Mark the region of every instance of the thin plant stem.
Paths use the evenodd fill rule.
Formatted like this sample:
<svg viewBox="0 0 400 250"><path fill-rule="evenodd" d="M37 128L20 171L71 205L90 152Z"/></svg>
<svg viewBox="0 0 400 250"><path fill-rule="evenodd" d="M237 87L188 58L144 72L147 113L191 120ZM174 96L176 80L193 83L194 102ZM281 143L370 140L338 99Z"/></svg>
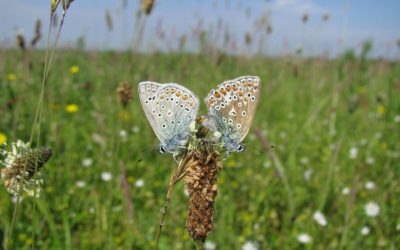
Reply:
<svg viewBox="0 0 400 250"><path fill-rule="evenodd" d="M163 209L162 212L162 216L160 221L159 228L157 236L155 249L157 250L158 248L159 242L167 211L171 198L172 194L175 184L185 176L186 166L188 159L185 154L183 158L179 163L178 165L171 174L171 176L168 189L167 191Z"/></svg>
<svg viewBox="0 0 400 250"><path fill-rule="evenodd" d="M204 244L204 242L200 241L196 240L198 241L195 241L196 249L199 250L204 250L205 249Z"/></svg>
<svg viewBox="0 0 400 250"><path fill-rule="evenodd" d="M42 113L44 94L49 72L51 67L53 56L58 43L63 24L65 19L66 11L63 11L63 13L59 29L49 55L50 47L49 48L50 42L50 38L53 16L54 12L51 12L48 32L47 39L47 45L46 49L44 69L42 82L41 91L37 107L33 124L29 141L31 145L35 129L37 122L39 125L38 129L37 142L37 147L41 146L40 145L40 132ZM22 188L18 193L16 204L14 208L13 215L11 223L10 231L8 235L7 245L7 249L9 249L9 244L11 240L12 235L15 224L18 206L22 192ZM34 194L34 198L36 195L37 167L38 157L36 156L35 173ZM33 241L32 246L32 250L34 247L34 231L32 231L32 239ZM35 207L36 209L35 202L33 204L33 215L35 212Z"/></svg>
<svg viewBox="0 0 400 250"><path fill-rule="evenodd" d="M269 144L265 137L264 137L259 129L255 128L254 132L256 136L260 141L262 146L267 152L269 156L274 162L276 169L277 169L282 180L288 197L289 212L290 216L294 216L295 207L293 199L293 193L290 186L287 178L285 172L284 168L281 162L278 157L273 151L269 150L270 148Z"/></svg>

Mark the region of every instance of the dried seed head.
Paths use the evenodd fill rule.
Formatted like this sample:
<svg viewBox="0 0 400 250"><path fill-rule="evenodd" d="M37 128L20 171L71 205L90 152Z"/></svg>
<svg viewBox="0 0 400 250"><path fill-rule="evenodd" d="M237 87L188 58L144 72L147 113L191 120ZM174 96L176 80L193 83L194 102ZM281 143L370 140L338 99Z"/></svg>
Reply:
<svg viewBox="0 0 400 250"><path fill-rule="evenodd" d="M120 101L124 108L125 107L126 107L132 98L132 87L130 87L126 81L122 81L116 91L118 97Z"/></svg>
<svg viewBox="0 0 400 250"><path fill-rule="evenodd" d="M186 223L186 227L192 239L196 241L204 242L207 236L214 229L214 201L217 194L217 173L222 167L219 153L213 149L212 145L204 141L200 141L199 145L195 150L191 151L187 157L189 158L187 165L187 173L184 178L185 182L185 188L189 194L189 202L188 215Z"/></svg>
<svg viewBox="0 0 400 250"><path fill-rule="evenodd" d="M144 12L148 15L150 14L153 8L154 4L154 0L142 0L141 4L141 8L143 12Z"/></svg>
<svg viewBox="0 0 400 250"><path fill-rule="evenodd" d="M17 43L18 47L22 49L23 50L24 50L26 49L25 44L25 39L23 35L22 34L18 34L16 40L17 38Z"/></svg>
<svg viewBox="0 0 400 250"><path fill-rule="evenodd" d="M111 31L113 30L113 24L111 15L109 10L107 8L105 12L105 17L108 30Z"/></svg>
<svg viewBox="0 0 400 250"><path fill-rule="evenodd" d="M267 27L267 32L268 34L272 33L272 27L273 26L269 25Z"/></svg>
<svg viewBox="0 0 400 250"><path fill-rule="evenodd" d="M247 45L251 44L252 40L250 33L246 33L245 36L245 44Z"/></svg>
<svg viewBox="0 0 400 250"><path fill-rule="evenodd" d="M37 149L30 149L28 144L18 141L17 143L13 143L13 148L11 152L2 151L1 153L6 156L5 160L0 163L6 167L1 170L1 177L8 192L17 195L22 191L26 191L31 196L36 193L38 196L38 192L40 189L40 185L42 181L38 172L50 158L52 154L50 147L45 147ZM35 173L39 175L34 178Z"/></svg>
<svg viewBox="0 0 400 250"><path fill-rule="evenodd" d="M39 19L38 18L35 24L35 35L31 42L31 46L34 47L40 39L41 37L41 20Z"/></svg>
<svg viewBox="0 0 400 250"><path fill-rule="evenodd" d="M302 22L304 23L308 23L307 22L309 18L309 17L308 13L305 13L302 18Z"/></svg>

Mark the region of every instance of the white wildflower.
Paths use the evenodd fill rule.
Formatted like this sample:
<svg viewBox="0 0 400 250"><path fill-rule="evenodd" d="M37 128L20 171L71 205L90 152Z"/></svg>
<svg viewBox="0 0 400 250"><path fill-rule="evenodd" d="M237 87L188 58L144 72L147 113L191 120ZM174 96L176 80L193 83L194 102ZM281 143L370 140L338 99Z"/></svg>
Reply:
<svg viewBox="0 0 400 250"><path fill-rule="evenodd" d="M112 178L112 174L109 172L102 172L101 175L101 179L106 182L110 181Z"/></svg>
<svg viewBox="0 0 400 250"><path fill-rule="evenodd" d="M400 123L400 115L396 115L394 118L394 122L399 123Z"/></svg>
<svg viewBox="0 0 400 250"><path fill-rule="evenodd" d="M344 187L341 192L342 192L343 195L347 195L350 194L350 190L351 192L350 188L346 187Z"/></svg>
<svg viewBox="0 0 400 250"><path fill-rule="evenodd" d="M313 173L313 170L311 169L307 169L304 173L304 178L307 182L308 181L310 180Z"/></svg>
<svg viewBox="0 0 400 250"><path fill-rule="evenodd" d="M127 131L122 129L122 131L121 129L119 133L120 137L124 137L122 138L127 137Z"/></svg>
<svg viewBox="0 0 400 250"><path fill-rule="evenodd" d="M373 165L375 163L375 159L373 157L369 156L368 158L367 156L366 163L369 165Z"/></svg>
<svg viewBox="0 0 400 250"><path fill-rule="evenodd" d="M133 126L131 129L131 130L133 133L137 133L140 132L140 128L137 126Z"/></svg>
<svg viewBox="0 0 400 250"><path fill-rule="evenodd" d="M370 232L370 228L367 226L365 226L361 228L360 233L365 236L366 234L367 236Z"/></svg>
<svg viewBox="0 0 400 250"><path fill-rule="evenodd" d="M88 167L92 165L93 163L93 159L91 158L86 158L82 160L82 164L84 167Z"/></svg>
<svg viewBox="0 0 400 250"><path fill-rule="evenodd" d="M126 130L120 130L119 134L121 138L121 141L124 142L127 140L127 136L128 134Z"/></svg>
<svg viewBox="0 0 400 250"><path fill-rule="evenodd" d="M368 217L377 217L375 216L379 215L380 209L379 205L377 203L373 202L370 202L366 204L364 208L365 212Z"/></svg>
<svg viewBox="0 0 400 250"><path fill-rule="evenodd" d="M134 184L135 186L139 188L144 186L144 181L142 179L138 179Z"/></svg>
<svg viewBox="0 0 400 250"><path fill-rule="evenodd" d="M80 180L76 182L76 186L79 188L82 188L86 186L86 183L83 181Z"/></svg>
<svg viewBox="0 0 400 250"><path fill-rule="evenodd" d="M215 250L216 248L216 243L215 243L211 241L206 241L204 244L204 249L207 250Z"/></svg>
<svg viewBox="0 0 400 250"><path fill-rule="evenodd" d="M375 189L376 186L374 182L370 181L369 181L365 183L365 187L367 190L371 190Z"/></svg>
<svg viewBox="0 0 400 250"><path fill-rule="evenodd" d="M312 239L311 239L310 235L309 235L305 233L302 233L298 235L297 238L298 241L303 244L307 244L307 243L311 242Z"/></svg>
<svg viewBox="0 0 400 250"><path fill-rule="evenodd" d="M95 209L92 207L89 208L89 213L92 214L95 212Z"/></svg>
<svg viewBox="0 0 400 250"><path fill-rule="evenodd" d="M350 159L355 159L357 157L358 153L358 149L356 147L352 147L351 149L350 147L349 154Z"/></svg>
<svg viewBox="0 0 400 250"><path fill-rule="evenodd" d="M259 246L257 242L253 241L248 241L242 246L242 250L258 250L259 248Z"/></svg>
<svg viewBox="0 0 400 250"><path fill-rule="evenodd" d="M316 211L313 215L314 220L320 225L322 226L326 226L327 224L326 218L325 217L320 211Z"/></svg>

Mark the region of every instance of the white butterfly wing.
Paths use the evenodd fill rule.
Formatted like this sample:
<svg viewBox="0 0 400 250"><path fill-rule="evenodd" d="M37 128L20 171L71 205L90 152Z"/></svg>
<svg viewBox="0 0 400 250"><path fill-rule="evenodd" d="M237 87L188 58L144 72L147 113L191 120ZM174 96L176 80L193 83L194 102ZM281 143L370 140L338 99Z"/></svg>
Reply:
<svg viewBox="0 0 400 250"><path fill-rule="evenodd" d="M160 83L146 81L139 84L139 94L142 107L149 122L159 140L163 143L166 143L173 138L186 133L189 133L189 126L196 118L199 106L198 98L188 89L176 83L158 84Z"/></svg>

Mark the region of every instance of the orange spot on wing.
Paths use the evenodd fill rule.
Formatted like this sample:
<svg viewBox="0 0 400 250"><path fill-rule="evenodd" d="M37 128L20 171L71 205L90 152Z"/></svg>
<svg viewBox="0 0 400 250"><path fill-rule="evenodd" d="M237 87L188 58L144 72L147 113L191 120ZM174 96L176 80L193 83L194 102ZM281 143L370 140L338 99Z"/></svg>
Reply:
<svg viewBox="0 0 400 250"><path fill-rule="evenodd" d="M175 94L177 97L181 96L182 93L180 91L176 91Z"/></svg>
<svg viewBox="0 0 400 250"><path fill-rule="evenodd" d="M190 97L187 95L186 95L182 96L183 101L184 100L186 100Z"/></svg>
<svg viewBox="0 0 400 250"><path fill-rule="evenodd" d="M214 95L216 98L220 98L221 96L221 94L220 93L216 91L214 94Z"/></svg>
<svg viewBox="0 0 400 250"><path fill-rule="evenodd" d="M243 96L244 94L244 92L240 90L238 92L239 96Z"/></svg>
<svg viewBox="0 0 400 250"><path fill-rule="evenodd" d="M235 84L233 87L234 92L235 90L236 92L238 88Z"/></svg>
<svg viewBox="0 0 400 250"><path fill-rule="evenodd" d="M223 87L220 91L223 95L226 95L227 92L226 91Z"/></svg>

